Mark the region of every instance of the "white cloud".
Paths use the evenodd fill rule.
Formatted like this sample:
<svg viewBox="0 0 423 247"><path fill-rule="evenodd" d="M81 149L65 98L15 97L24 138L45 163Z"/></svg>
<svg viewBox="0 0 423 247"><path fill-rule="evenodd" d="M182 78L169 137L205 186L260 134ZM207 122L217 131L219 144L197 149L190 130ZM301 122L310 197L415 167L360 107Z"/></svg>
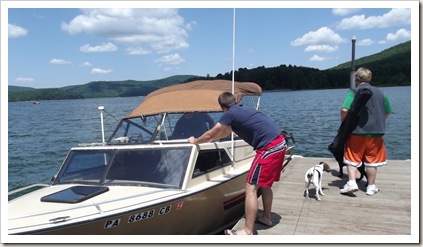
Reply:
<svg viewBox="0 0 423 247"><path fill-rule="evenodd" d="M151 53L150 51L146 50L141 47L129 47L126 49L126 53L130 55L143 55Z"/></svg>
<svg viewBox="0 0 423 247"><path fill-rule="evenodd" d="M92 74L108 74L112 72L112 70L111 69L107 69L93 68L91 71Z"/></svg>
<svg viewBox="0 0 423 247"><path fill-rule="evenodd" d="M309 60L311 62L321 62L327 60L325 59L327 58L323 57L317 55L312 56Z"/></svg>
<svg viewBox="0 0 423 247"><path fill-rule="evenodd" d="M374 42L373 40L369 39L364 39L359 41L358 41L355 43L359 46L369 46L373 44Z"/></svg>
<svg viewBox="0 0 423 247"><path fill-rule="evenodd" d="M332 9L332 14L338 16L346 16L357 12L361 10L360 8L336 8Z"/></svg>
<svg viewBox="0 0 423 247"><path fill-rule="evenodd" d="M91 63L87 62L85 62L81 64L80 67L91 67L92 66Z"/></svg>
<svg viewBox="0 0 423 247"><path fill-rule="evenodd" d="M15 79L16 82L31 83L35 81L33 78L21 77L19 77Z"/></svg>
<svg viewBox="0 0 423 247"><path fill-rule="evenodd" d="M67 61L63 59L58 59L54 58L56 59L51 59L50 62L52 64L57 64L62 65L67 64L71 64L71 62L69 61Z"/></svg>
<svg viewBox="0 0 423 247"><path fill-rule="evenodd" d="M36 18L44 20L45 18L45 16L34 13L33 16Z"/></svg>
<svg viewBox="0 0 423 247"><path fill-rule="evenodd" d="M12 24L8 24L8 38L17 38L19 37L26 36L28 32L27 30L19 26L14 25Z"/></svg>
<svg viewBox="0 0 423 247"><path fill-rule="evenodd" d="M403 40L410 39L411 37L411 32L407 30L402 28L403 29L396 30L398 31L394 34L392 33L388 33L386 37L386 40L390 42L396 41L399 40Z"/></svg>
<svg viewBox="0 0 423 247"><path fill-rule="evenodd" d="M114 44L109 42L110 43L102 43L101 45L95 46L91 46L90 44L86 44L86 45L80 47L80 51L85 52L112 52L117 50L118 49Z"/></svg>
<svg viewBox="0 0 423 247"><path fill-rule="evenodd" d="M179 64L185 62L185 61L179 54L175 53L176 54L170 54L162 57L162 58L155 60L155 62L166 64Z"/></svg>
<svg viewBox="0 0 423 247"><path fill-rule="evenodd" d="M381 16L370 16L366 18L365 15L356 15L349 18L345 18L338 24L337 28L342 30L359 29L384 28L401 25L409 25L411 22L411 9L392 9L387 13Z"/></svg>
<svg viewBox="0 0 423 247"><path fill-rule="evenodd" d="M142 45L150 48L156 52L161 53L169 52L176 49L183 49L189 47L187 40L188 36L187 32L192 27L184 23L184 19L178 14L177 9L168 9L162 8L158 9L148 8L134 8L126 9L116 8L114 9L82 9L82 14L75 17L68 23L61 23L61 29L72 34L85 33L130 46L138 46Z"/></svg>
<svg viewBox="0 0 423 247"><path fill-rule="evenodd" d="M304 51L307 52L324 52L328 53L337 51L339 48L336 44L335 46L325 45L309 45L311 46L307 46Z"/></svg>
<svg viewBox="0 0 423 247"><path fill-rule="evenodd" d="M316 31L312 32L314 31L309 32L301 37L291 42L291 45L295 46L306 45L333 45L341 43L346 42L346 39L341 37L340 35L334 32L334 31L327 27L322 27Z"/></svg>

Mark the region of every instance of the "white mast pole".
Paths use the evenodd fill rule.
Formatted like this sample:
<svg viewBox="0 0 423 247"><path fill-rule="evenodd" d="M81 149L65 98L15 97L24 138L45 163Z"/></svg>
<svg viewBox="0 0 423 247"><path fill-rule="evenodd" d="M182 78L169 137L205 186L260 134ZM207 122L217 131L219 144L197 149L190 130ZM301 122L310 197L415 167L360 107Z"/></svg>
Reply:
<svg viewBox="0 0 423 247"><path fill-rule="evenodd" d="M235 70L235 32L235 7L233 10L233 44L232 61L232 94L234 94ZM231 158L233 162L234 160L234 134L232 131L231 136L231 152L232 156Z"/></svg>
<svg viewBox="0 0 423 247"><path fill-rule="evenodd" d="M234 94L234 90L235 72L235 54L235 7L233 10L233 43L232 66L232 94Z"/></svg>

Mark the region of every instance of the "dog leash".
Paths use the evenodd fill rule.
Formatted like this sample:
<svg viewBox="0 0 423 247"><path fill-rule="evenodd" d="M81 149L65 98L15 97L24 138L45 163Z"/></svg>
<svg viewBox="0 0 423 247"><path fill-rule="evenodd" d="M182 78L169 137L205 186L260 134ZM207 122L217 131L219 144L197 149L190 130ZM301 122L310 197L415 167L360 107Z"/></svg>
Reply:
<svg viewBox="0 0 423 247"><path fill-rule="evenodd" d="M303 200L303 204L302 204L300 212L298 217L297 222L295 226L294 233L294 235L296 235L297 229L299 225L299 222L303 212L305 202L307 201L309 202L308 205L310 205L310 200L307 200L305 197ZM308 209L307 214L305 217L305 222L304 226L305 228L307 224L308 214L309 210Z"/></svg>

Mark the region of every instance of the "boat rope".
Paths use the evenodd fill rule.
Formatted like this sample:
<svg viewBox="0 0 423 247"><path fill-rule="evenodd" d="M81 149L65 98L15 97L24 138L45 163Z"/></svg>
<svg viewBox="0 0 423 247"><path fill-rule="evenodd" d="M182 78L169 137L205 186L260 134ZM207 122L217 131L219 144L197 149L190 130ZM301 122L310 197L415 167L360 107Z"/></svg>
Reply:
<svg viewBox="0 0 423 247"><path fill-rule="evenodd" d="M103 111L108 114L108 115L112 117L118 122L121 121L114 116L108 112L104 109Z"/></svg>

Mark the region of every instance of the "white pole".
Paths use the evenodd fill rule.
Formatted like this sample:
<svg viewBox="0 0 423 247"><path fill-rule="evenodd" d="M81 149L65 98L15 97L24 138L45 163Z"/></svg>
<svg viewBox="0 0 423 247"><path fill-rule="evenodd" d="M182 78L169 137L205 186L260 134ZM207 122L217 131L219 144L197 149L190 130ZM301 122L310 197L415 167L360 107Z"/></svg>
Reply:
<svg viewBox="0 0 423 247"><path fill-rule="evenodd" d="M233 10L233 46L232 63L232 94L234 94L234 90L235 72L235 40L235 7Z"/></svg>
<svg viewBox="0 0 423 247"><path fill-rule="evenodd" d="M103 145L105 144L104 129L103 116L104 106L100 106L99 105L98 110L100 110L101 116L101 123L102 137L102 141Z"/></svg>
<svg viewBox="0 0 423 247"><path fill-rule="evenodd" d="M235 7L233 10L233 42L232 67L232 94L234 94L234 90L235 74L235 36ZM231 158L233 162L234 160L234 134L232 131L231 138L231 143L232 141L231 148L231 152L232 156Z"/></svg>

